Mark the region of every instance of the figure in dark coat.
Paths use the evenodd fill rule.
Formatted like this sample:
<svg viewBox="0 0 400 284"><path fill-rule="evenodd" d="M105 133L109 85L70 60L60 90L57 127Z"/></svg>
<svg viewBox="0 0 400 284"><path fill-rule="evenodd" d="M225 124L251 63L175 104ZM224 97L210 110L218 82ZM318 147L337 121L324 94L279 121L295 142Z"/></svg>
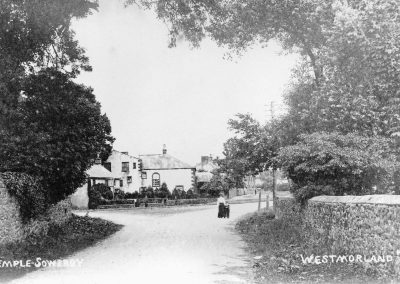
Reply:
<svg viewBox="0 0 400 284"><path fill-rule="evenodd" d="M218 213L218 218L223 218L225 215L225 202L226 204L225 198L224 198L222 193L221 193L219 198L217 199Z"/></svg>

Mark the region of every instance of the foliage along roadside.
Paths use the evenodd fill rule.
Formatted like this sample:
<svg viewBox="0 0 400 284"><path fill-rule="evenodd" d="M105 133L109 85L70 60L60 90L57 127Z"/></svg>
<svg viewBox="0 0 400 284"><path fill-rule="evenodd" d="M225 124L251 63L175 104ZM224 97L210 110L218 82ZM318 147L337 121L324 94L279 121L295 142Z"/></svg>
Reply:
<svg viewBox="0 0 400 284"><path fill-rule="evenodd" d="M37 257L47 260L54 260L66 258L76 252L91 246L115 233L121 229L123 225L118 225L108 221L98 218L82 217L73 215L69 221L60 226L53 224L50 227L46 236L36 236L20 242L0 246L1 255L0 260L30 260L35 261ZM18 278L34 270L34 267L28 268L7 268L1 267L0 281L7 281Z"/></svg>
<svg viewBox="0 0 400 284"><path fill-rule="evenodd" d="M170 28L170 46L176 46L178 38L184 38L197 48L206 37L231 50L231 55L241 54L254 45L266 45L273 40L278 41L286 53L295 52L299 55L299 63L292 73L292 79L286 91L285 100L288 112L283 116L275 119L263 127L249 115L239 114L237 121L233 120L228 123L237 136L228 140L223 147L226 158L221 165L226 168L225 173L234 181L276 166L274 159L281 148L296 144L300 136L317 132L339 133L345 135L352 133L362 136L393 138L400 133L400 80L400 21L399 4L397 0L311 1L246 1L238 0L228 1L170 0L126 0L126 4L137 4L145 8L154 10L160 19L164 20ZM306 189L301 195L303 199L319 192L343 191L342 187L338 189L328 188L324 185ZM400 186L399 177L397 179L397 190ZM368 185L361 189L369 191ZM353 171L351 166L346 170Z"/></svg>
<svg viewBox="0 0 400 284"><path fill-rule="evenodd" d="M302 283L388 283L391 279L395 279L393 275L385 275L373 267L365 269L356 264L346 263L336 263L316 265L314 264L303 264L300 255L307 256L314 254L318 254L324 248L308 247L306 239L303 237L301 225L288 219L274 219L274 214L271 212L265 212L261 214L255 214L238 222L235 227L242 235L247 244L253 259L251 262L253 267L256 283Z"/></svg>
<svg viewBox="0 0 400 284"><path fill-rule="evenodd" d="M16 199L23 222L25 223L32 219L36 218L45 213L47 209L47 204L46 200L47 198L46 193L38 179L34 177L24 173L4 172L5 173L0 173L0 177L5 185L7 191L10 195Z"/></svg>
<svg viewBox="0 0 400 284"><path fill-rule="evenodd" d="M299 136L301 141L294 145L282 148L276 158L294 184L290 189L296 199L303 203L311 197L319 195L358 195L384 193L389 193L396 189L393 183L396 170L399 165L391 140L383 137L367 137L352 133L344 135L337 133L328 133L322 132Z"/></svg>
<svg viewBox="0 0 400 284"><path fill-rule="evenodd" d="M46 203L55 204L75 191L86 179L85 172L91 165L93 160L99 153L104 159L110 151L112 142L110 123L106 115L101 113L100 105L96 100L92 89L71 81L82 71L90 71L91 67L84 49L80 47L71 26L73 19L82 18L97 10L97 1L87 0L20 1L16 0L2 0L0 4L0 63L1 67L0 72L0 172L18 172L37 176L46 192Z"/></svg>

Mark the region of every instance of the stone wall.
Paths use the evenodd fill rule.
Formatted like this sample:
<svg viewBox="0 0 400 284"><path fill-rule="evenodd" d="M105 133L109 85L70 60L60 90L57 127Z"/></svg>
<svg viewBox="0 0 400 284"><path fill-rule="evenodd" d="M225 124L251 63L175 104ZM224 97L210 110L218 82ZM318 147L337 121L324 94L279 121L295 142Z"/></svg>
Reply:
<svg viewBox="0 0 400 284"><path fill-rule="evenodd" d="M20 240L23 236L23 231L22 220L20 216L19 208L16 200L8 194L8 193L1 178L0 179L0 244L11 242L16 240Z"/></svg>
<svg viewBox="0 0 400 284"><path fill-rule="evenodd" d="M326 247L328 253L344 255L381 256L393 256L393 262L388 263L390 267L385 267L397 270L400 268L397 254L400 249L400 196L396 195L367 195L365 196L320 196L310 199L307 206L304 217L304 225L308 240L312 244Z"/></svg>
<svg viewBox="0 0 400 284"><path fill-rule="evenodd" d="M300 205L297 203L293 196L276 196L275 199L274 203L275 207L275 215L276 219L282 219L286 218L295 219L301 219L301 215L302 213Z"/></svg>
<svg viewBox="0 0 400 284"><path fill-rule="evenodd" d="M10 196L4 185L0 177L0 245L21 240L33 235L46 235L50 224L60 225L66 222L72 215L71 206L71 202L69 198L62 201L50 207L45 216L42 216L36 220L31 220L27 223L24 224L20 215L18 202L11 196Z"/></svg>
<svg viewBox="0 0 400 284"><path fill-rule="evenodd" d="M72 199L68 198L66 199L61 201L56 204L51 206L48 210L47 215L50 223L56 224L57 225L61 225L68 221L72 216L72 205L71 200Z"/></svg>
<svg viewBox="0 0 400 284"><path fill-rule="evenodd" d="M383 269L387 269L400 275L400 257L398 257L400 250L400 195L367 195L363 196L318 196L310 199L305 207L301 210L301 214L298 213L299 207L296 203L293 197L277 198L276 207L276 218L299 218L295 216L301 216L301 221L305 238L309 243L310 248L315 248L314 254L346 255L360 255L367 258L383 256L391 256L393 260L382 265Z"/></svg>

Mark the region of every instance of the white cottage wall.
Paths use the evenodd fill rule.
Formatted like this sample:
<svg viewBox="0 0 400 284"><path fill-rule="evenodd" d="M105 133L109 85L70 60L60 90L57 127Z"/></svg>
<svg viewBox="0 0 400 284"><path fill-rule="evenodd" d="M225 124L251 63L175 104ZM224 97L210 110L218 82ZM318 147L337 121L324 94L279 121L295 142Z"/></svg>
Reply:
<svg viewBox="0 0 400 284"><path fill-rule="evenodd" d="M119 181L116 181L115 188L119 188L126 192L130 192L139 191L141 184L140 174L138 170L138 159L129 155L114 150L110 156L107 160L108 163L111 163L111 171L116 177L120 177L122 179L123 183L122 187L120 186ZM122 162L129 162L129 172L122 172ZM131 177L131 182L128 182L128 177Z"/></svg>
<svg viewBox="0 0 400 284"><path fill-rule="evenodd" d="M185 191L187 191L194 186L192 185L193 177L193 173L192 169L162 169L158 170L143 170L147 175L147 179L143 179L143 186L145 187L152 186L152 177L153 173L160 173L160 185L165 182L167 185L169 190L172 192L176 186L183 186Z"/></svg>
<svg viewBox="0 0 400 284"><path fill-rule="evenodd" d="M88 195L88 185L86 182L84 185L76 190L74 194L71 195L71 201L73 208L82 209L88 209L88 204L89 200Z"/></svg>

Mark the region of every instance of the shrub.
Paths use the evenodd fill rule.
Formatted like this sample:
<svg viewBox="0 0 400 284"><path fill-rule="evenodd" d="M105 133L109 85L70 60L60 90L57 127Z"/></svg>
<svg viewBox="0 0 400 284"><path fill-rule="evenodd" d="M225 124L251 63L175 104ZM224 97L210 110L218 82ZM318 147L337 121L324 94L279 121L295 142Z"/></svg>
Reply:
<svg viewBox="0 0 400 284"><path fill-rule="evenodd" d="M289 183L283 183L281 184L277 184L276 186L276 190L279 191L288 191L290 190L290 186Z"/></svg>
<svg viewBox="0 0 400 284"><path fill-rule="evenodd" d="M186 198L189 199L193 199L194 198L194 194L192 189L189 189L186 194Z"/></svg>
<svg viewBox="0 0 400 284"><path fill-rule="evenodd" d="M6 188L9 194L15 198L19 206L20 214L21 212L22 221L25 223L31 219L36 218L44 213L47 209L46 194L38 178L29 175L24 173L9 172L0 173Z"/></svg>
<svg viewBox="0 0 400 284"><path fill-rule="evenodd" d="M187 199L187 194L183 189L180 194L180 198L183 199Z"/></svg>
<svg viewBox="0 0 400 284"><path fill-rule="evenodd" d="M398 165L394 154L391 147L391 140L380 137L366 137L357 135L353 133L345 135L334 133L314 133L307 135L302 135L299 143L281 149L277 158L283 169L287 172L288 176L294 184L291 190L297 200L304 202L305 200L314 196L323 194L330 195L339 195L350 194L359 195L371 193L384 193L388 188L388 184L391 183L394 171Z"/></svg>
<svg viewBox="0 0 400 284"><path fill-rule="evenodd" d="M122 190L118 188L115 188L114 191L114 199L125 199L125 195L126 193Z"/></svg>
<svg viewBox="0 0 400 284"><path fill-rule="evenodd" d="M137 199L139 195L140 194L136 191L132 193L127 192L129 193L125 193L125 199Z"/></svg>
<svg viewBox="0 0 400 284"><path fill-rule="evenodd" d="M99 205L103 203L103 200L112 200L113 198L113 194L111 190L107 185L103 184L97 184L90 187L88 192L89 202L88 207L91 209L96 209Z"/></svg>
<svg viewBox="0 0 400 284"><path fill-rule="evenodd" d="M180 199L181 194L180 190L179 190L176 188L175 188L172 193L171 197L173 198L171 199Z"/></svg>
<svg viewBox="0 0 400 284"><path fill-rule="evenodd" d="M145 192L145 196L147 196L149 198L154 198L154 189L150 186L146 188Z"/></svg>
<svg viewBox="0 0 400 284"><path fill-rule="evenodd" d="M171 194L166 183L164 183L166 182L162 183L161 187L158 191L158 193L156 197L163 198L167 198L171 196Z"/></svg>

